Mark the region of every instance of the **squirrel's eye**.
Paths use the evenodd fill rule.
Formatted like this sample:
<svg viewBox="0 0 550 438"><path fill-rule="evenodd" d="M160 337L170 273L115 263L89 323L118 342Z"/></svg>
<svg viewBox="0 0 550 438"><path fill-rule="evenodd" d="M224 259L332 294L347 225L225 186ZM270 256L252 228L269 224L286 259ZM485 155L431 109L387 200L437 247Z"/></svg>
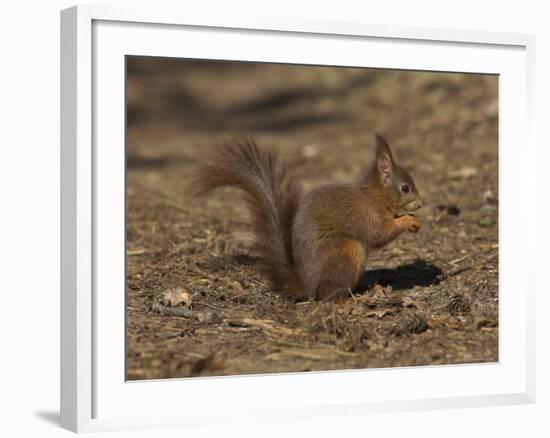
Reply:
<svg viewBox="0 0 550 438"><path fill-rule="evenodd" d="M406 184L402 184L401 187L401 191L404 193L409 193L410 189L410 187Z"/></svg>

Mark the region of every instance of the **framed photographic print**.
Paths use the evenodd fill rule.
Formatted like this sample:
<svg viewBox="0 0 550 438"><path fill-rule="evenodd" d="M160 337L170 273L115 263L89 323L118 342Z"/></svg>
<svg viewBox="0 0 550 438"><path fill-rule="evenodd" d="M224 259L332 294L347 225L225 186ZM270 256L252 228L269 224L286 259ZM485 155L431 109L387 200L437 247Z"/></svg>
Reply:
<svg viewBox="0 0 550 438"><path fill-rule="evenodd" d="M534 205L534 143L532 135L534 41L533 36L324 22L260 20L225 21L222 17L77 6L61 12L62 96L62 389L62 426L75 431L88 431L218 423L255 418L303 417L534 402L534 276L525 257L534 243L535 221L522 206Z"/></svg>

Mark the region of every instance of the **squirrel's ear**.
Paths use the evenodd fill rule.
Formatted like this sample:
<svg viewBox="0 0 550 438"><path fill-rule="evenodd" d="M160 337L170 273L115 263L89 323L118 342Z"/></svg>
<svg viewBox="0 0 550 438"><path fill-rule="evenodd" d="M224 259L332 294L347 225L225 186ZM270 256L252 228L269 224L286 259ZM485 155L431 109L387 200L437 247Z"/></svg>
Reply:
<svg viewBox="0 0 550 438"><path fill-rule="evenodd" d="M386 182L394 171L394 163L392 154L389 146L386 140L379 134L375 134L376 156L376 163L378 171L381 177L383 182Z"/></svg>
<svg viewBox="0 0 550 438"><path fill-rule="evenodd" d="M379 134L375 134L376 159L384 155L386 155L391 161L393 164L393 158L391 150L387 141Z"/></svg>

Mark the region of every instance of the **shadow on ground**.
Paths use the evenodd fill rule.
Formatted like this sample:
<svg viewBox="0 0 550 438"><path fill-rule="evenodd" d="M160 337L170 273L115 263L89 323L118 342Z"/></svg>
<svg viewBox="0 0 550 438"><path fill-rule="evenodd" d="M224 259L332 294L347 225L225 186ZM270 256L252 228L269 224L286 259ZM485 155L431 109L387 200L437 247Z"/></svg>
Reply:
<svg viewBox="0 0 550 438"><path fill-rule="evenodd" d="M357 288L358 291L363 292L369 290L377 284L384 286L391 286L393 290L405 290L414 288L416 286L427 287L439 283L443 272L440 268L423 260L416 260L416 261L403 265L393 269L378 269L367 271L362 275Z"/></svg>

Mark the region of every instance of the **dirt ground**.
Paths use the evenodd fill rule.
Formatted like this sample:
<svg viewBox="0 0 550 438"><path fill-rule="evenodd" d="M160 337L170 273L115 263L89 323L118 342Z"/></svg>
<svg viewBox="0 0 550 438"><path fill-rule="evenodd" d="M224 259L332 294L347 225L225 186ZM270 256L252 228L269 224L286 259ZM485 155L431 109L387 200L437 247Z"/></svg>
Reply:
<svg viewBox="0 0 550 438"><path fill-rule="evenodd" d="M321 67L185 61L129 57L127 69L127 379L140 379L466 363L498 361L498 80L496 76ZM256 273L243 195L235 189L221 189L195 202L187 203L182 183L187 173L206 159L214 146L227 138L253 136L260 144L276 147L305 190L329 182L352 182L373 157L372 134L376 131L387 137L398 160L413 176L426 204L417 214L424 224L419 233L404 235L369 257L368 267L354 296L342 303L291 302L268 290L265 280ZM186 290L193 303L167 306L166 291Z"/></svg>

